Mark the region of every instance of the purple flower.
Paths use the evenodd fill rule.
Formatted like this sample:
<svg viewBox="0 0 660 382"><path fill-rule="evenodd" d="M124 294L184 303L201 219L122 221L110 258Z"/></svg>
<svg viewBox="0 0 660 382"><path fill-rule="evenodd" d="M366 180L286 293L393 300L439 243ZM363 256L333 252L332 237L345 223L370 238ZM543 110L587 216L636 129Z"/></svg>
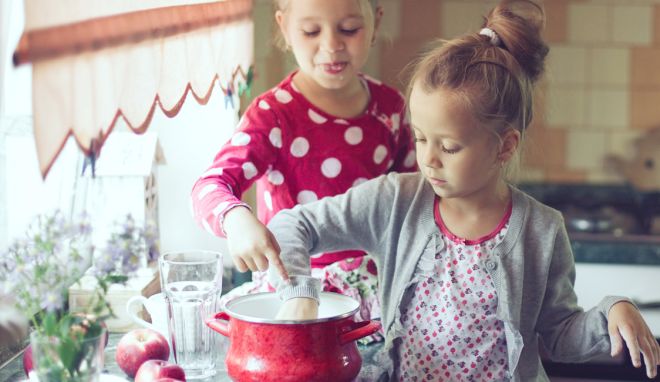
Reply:
<svg viewBox="0 0 660 382"><path fill-rule="evenodd" d="M55 312L60 310L63 306L63 295L62 291L58 290L48 290L46 291L42 291L42 296L40 304L40 308L44 309L49 312Z"/></svg>

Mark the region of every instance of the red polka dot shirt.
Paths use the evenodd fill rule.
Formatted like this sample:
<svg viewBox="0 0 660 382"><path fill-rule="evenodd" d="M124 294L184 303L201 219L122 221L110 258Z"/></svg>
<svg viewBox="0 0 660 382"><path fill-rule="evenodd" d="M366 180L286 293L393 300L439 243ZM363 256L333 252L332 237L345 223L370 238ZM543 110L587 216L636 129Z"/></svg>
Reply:
<svg viewBox="0 0 660 382"><path fill-rule="evenodd" d="M255 99L243 115L234 134L216 156L213 163L196 182L191 195L193 213L197 222L214 235L223 236L222 221L225 213L235 206L245 205L239 198L256 181L258 218L266 224L278 211L325 197L343 193L353 186L391 171L403 172L416 170L414 147L404 108L404 100L399 92L364 74L360 77L370 94L370 100L364 113L354 118L338 118L322 111L307 100L295 87L292 81L295 71L274 88ZM340 253L320 254L312 258L312 266L323 266L346 258L360 256L363 252L345 251Z"/></svg>

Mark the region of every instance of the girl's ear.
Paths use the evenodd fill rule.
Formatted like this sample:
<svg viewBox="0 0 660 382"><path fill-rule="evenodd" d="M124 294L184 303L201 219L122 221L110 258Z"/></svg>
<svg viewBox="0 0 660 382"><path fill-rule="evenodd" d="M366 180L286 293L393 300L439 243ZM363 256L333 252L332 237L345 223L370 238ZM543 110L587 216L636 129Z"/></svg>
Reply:
<svg viewBox="0 0 660 382"><path fill-rule="evenodd" d="M508 129L504 134L502 138L499 155L498 153L498 158L501 163L505 163L511 159L515 153L519 145L521 135L519 131L515 129Z"/></svg>
<svg viewBox="0 0 660 382"><path fill-rule="evenodd" d="M376 40L377 33L384 13L382 6L380 6L380 5L376 7L374 15L374 29L371 43L374 44Z"/></svg>
<svg viewBox="0 0 660 382"><path fill-rule="evenodd" d="M275 14L275 19L279 27L281 33L285 41L286 46L288 47L291 45L290 43L288 34L286 30L285 19L285 14L281 10L277 10Z"/></svg>

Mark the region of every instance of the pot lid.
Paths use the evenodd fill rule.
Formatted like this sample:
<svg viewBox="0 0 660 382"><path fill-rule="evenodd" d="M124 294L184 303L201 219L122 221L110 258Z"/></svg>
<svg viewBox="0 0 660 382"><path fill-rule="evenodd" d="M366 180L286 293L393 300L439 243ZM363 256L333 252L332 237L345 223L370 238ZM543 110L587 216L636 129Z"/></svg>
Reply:
<svg viewBox="0 0 660 382"><path fill-rule="evenodd" d="M285 324L305 324L323 322L342 319L353 315L359 310L359 302L352 298L337 293L327 292L320 293L320 301L318 318L314 320L276 320L275 317L281 306L282 302L276 293L272 292L267 292L247 295L235 298L225 304L224 310L230 317L249 322L262 323Z"/></svg>

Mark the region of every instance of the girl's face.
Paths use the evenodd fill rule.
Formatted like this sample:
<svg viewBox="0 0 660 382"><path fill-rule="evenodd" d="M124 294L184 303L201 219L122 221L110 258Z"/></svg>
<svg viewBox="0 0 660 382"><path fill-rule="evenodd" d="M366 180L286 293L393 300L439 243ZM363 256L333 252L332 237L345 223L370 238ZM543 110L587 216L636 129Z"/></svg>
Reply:
<svg viewBox="0 0 660 382"><path fill-rule="evenodd" d="M288 0L286 9L277 11L276 18L286 42L291 48L302 73L308 76L325 89L341 89L352 83L367 60L371 43L381 12L377 11L375 17L368 13L368 2L361 0Z"/></svg>
<svg viewBox="0 0 660 382"><path fill-rule="evenodd" d="M437 195L444 198L464 198L490 194L494 192L500 179L501 162L508 160L510 156L505 147L510 147L509 142L501 144L499 140L468 111L456 94L442 90L436 90L429 94L416 84L412 90L409 104L411 116L411 123L416 141L417 159L420 170L432 186Z"/></svg>

